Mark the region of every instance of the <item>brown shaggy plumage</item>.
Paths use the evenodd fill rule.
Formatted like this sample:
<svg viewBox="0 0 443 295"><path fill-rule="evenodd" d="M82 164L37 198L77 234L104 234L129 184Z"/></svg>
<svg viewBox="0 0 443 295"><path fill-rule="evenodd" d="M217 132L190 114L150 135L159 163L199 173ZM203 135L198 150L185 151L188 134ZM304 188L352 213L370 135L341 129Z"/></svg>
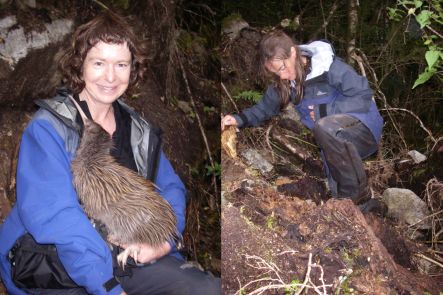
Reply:
<svg viewBox="0 0 443 295"><path fill-rule="evenodd" d="M83 136L75 158L72 162L73 180L78 196L87 215L91 218L101 221L106 227L112 242L120 244L146 243L156 248L162 245L165 241L176 240L178 236L176 228L176 218L173 210L167 201L158 194L153 184L133 171L117 163L110 153L112 146L112 140L109 134L98 124L88 120L85 124ZM125 258L123 265L127 262Z"/></svg>

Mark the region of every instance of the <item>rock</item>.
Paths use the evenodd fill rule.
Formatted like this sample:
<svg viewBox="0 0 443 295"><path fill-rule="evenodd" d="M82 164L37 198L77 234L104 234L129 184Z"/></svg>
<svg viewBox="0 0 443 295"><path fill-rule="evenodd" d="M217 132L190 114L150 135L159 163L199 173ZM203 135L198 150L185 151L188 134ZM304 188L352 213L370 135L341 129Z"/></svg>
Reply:
<svg viewBox="0 0 443 295"><path fill-rule="evenodd" d="M55 20L51 23L44 23L45 30L41 31L37 31L25 32L24 28L20 25L18 25L15 16L9 16L0 20L0 39L4 40L0 44L0 55L3 60L7 61L12 69L13 69L20 59L25 58L30 50L44 48L50 44L59 42L68 34L72 31L73 25L73 21L69 19L61 19Z"/></svg>
<svg viewBox="0 0 443 295"><path fill-rule="evenodd" d="M280 23L280 27L281 26L284 28L288 27L291 23L291 20L287 18L283 19Z"/></svg>
<svg viewBox="0 0 443 295"><path fill-rule="evenodd" d="M177 103L177 107L182 110L185 114L191 114L193 111L192 107L191 107L189 102L184 101L180 100L178 100Z"/></svg>
<svg viewBox="0 0 443 295"><path fill-rule="evenodd" d="M416 224L417 227L421 229L430 229L430 220L428 219L422 220L427 216L430 214L430 213L425 202L418 197L415 193L407 189L393 188L387 188L383 193L382 197L382 201L387 205L388 209L387 216L395 218L406 223L410 225Z"/></svg>
<svg viewBox="0 0 443 295"><path fill-rule="evenodd" d="M223 19L222 24L222 33L228 35L231 39L235 39L239 34L241 30L249 27L249 24L244 20L240 14L236 13L234 13Z"/></svg>
<svg viewBox="0 0 443 295"><path fill-rule="evenodd" d="M252 166L255 169L259 170L261 174L266 175L268 175L273 169L274 168L272 164L263 157L257 150L253 149L249 149L247 150L242 152L242 155L245 159L248 165Z"/></svg>
<svg viewBox="0 0 443 295"><path fill-rule="evenodd" d="M419 152L415 150L412 150L407 153L413 160L415 164L418 164L427 160L427 157Z"/></svg>

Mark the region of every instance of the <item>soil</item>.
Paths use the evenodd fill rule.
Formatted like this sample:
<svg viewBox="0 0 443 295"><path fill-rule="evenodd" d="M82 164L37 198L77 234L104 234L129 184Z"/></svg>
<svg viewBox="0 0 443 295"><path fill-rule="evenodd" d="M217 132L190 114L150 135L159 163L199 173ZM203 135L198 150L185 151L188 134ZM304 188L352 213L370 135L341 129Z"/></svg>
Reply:
<svg viewBox="0 0 443 295"><path fill-rule="evenodd" d="M314 294L314 286L328 294L425 294L438 294L443 288L443 283L439 277L432 277L418 272L413 256L418 253L425 253L427 248L403 236L394 221L372 213L364 214L349 200L331 199L317 178L310 176L308 169L306 176L293 183L291 179L280 176L274 179L267 179L244 164L241 158L233 159L223 153L222 158L223 174L222 179L224 200L222 210L222 284L223 294L290 294L284 292L295 291L295 285L305 281L310 254L312 257L312 265L309 277L311 284L307 294ZM270 287L272 281L274 285L281 284L287 287ZM239 143L240 150L247 147Z"/></svg>

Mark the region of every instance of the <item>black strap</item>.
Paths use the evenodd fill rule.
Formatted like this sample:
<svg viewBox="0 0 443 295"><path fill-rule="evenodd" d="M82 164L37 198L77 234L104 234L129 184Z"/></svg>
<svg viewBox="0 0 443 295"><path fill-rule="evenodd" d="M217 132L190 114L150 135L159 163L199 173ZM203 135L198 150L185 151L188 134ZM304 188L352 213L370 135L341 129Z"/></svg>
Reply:
<svg viewBox="0 0 443 295"><path fill-rule="evenodd" d="M327 104L320 104L319 107L320 118L326 117L327 116L326 105Z"/></svg>
<svg viewBox="0 0 443 295"><path fill-rule="evenodd" d="M75 100L79 105L82 109L82 110L86 116L89 120L92 120L92 117L88 106L86 101L80 99L78 94L74 94L73 97Z"/></svg>
<svg viewBox="0 0 443 295"><path fill-rule="evenodd" d="M113 277L105 283L104 282L103 286L107 292L108 292L113 289L113 288L119 284L119 282L114 278L116 277Z"/></svg>

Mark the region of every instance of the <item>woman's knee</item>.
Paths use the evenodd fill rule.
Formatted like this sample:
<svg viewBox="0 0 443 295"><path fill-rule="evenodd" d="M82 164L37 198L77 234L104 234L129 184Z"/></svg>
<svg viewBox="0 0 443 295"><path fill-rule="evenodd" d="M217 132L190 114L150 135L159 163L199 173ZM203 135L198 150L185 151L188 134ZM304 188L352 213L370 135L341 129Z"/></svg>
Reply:
<svg viewBox="0 0 443 295"><path fill-rule="evenodd" d="M191 283L193 283L192 294L193 294L200 295L198 294L204 295L211 294L217 295L221 294L221 282L220 278L212 276L211 274L207 274L205 279L198 279Z"/></svg>
<svg viewBox="0 0 443 295"><path fill-rule="evenodd" d="M328 142L336 137L336 134L338 130L339 126L336 126L331 118L327 117L325 117L316 121L313 130L313 134L316 140L319 145L323 145L324 143Z"/></svg>

